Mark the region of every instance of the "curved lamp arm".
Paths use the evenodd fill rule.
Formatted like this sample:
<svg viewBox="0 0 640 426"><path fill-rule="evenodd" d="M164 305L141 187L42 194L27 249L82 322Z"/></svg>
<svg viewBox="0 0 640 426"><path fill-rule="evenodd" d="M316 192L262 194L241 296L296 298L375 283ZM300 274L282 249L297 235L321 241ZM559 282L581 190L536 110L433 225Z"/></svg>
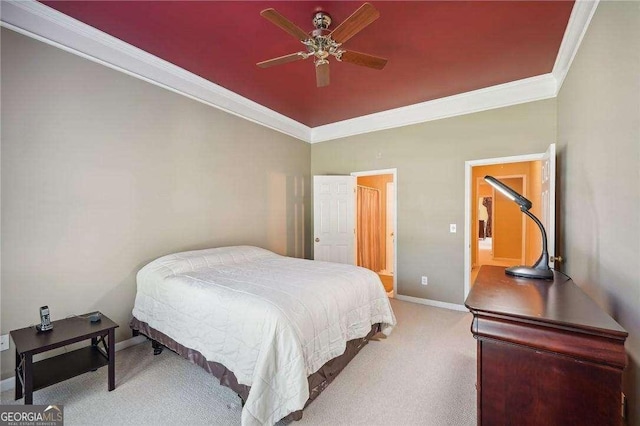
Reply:
<svg viewBox="0 0 640 426"><path fill-rule="evenodd" d="M529 216L538 226L541 232L542 236L542 252L540 256L532 268L538 270L549 270L549 258L547 242L547 235L543 225L539 219L528 210L522 210L525 214Z"/></svg>
<svg viewBox="0 0 640 426"><path fill-rule="evenodd" d="M549 267L549 258L547 242L547 235L543 225L539 219L528 210L532 207L531 201L497 179L491 176L485 176L485 181L520 206L520 210L532 219L536 223L540 230L542 235L542 252L535 264L531 267L521 265L510 267L505 269L506 274L524 278L547 279L553 279L553 272Z"/></svg>

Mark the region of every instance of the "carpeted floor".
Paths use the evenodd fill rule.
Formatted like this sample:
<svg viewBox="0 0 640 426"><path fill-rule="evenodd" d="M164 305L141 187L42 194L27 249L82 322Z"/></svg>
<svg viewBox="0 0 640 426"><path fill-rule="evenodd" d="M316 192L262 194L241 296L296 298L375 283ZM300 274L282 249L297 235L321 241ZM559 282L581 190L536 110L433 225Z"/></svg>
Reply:
<svg viewBox="0 0 640 426"><path fill-rule="evenodd" d="M476 425L476 400L475 387L476 373L475 342L469 330L471 322L470 314L393 300L392 304L399 324L388 338L370 342L324 392L306 409L302 420L290 425ZM119 351L116 357L116 389L110 393L106 389L106 367L34 393L34 404L64 404L65 425L169 425L178 424L201 425L239 425L241 411L240 400L231 390L218 384L217 380L199 368L166 349L160 356L153 357L150 342ZM22 403L13 399L13 390L1 393L1 404Z"/></svg>

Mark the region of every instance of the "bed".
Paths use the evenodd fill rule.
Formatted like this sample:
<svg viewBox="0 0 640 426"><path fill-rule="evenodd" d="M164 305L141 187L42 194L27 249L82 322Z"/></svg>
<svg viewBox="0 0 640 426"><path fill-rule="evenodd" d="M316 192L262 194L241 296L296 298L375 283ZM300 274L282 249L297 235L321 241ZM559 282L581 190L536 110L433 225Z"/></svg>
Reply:
<svg viewBox="0 0 640 426"><path fill-rule="evenodd" d="M242 417L242 425L273 424L284 417L299 418L305 405L317 395L376 332L390 333L396 322L391 306L378 276L370 270L349 265L289 258L258 247L234 246L171 254L153 261L141 269L137 276L137 290L131 327L203 367L240 395L244 402Z"/></svg>

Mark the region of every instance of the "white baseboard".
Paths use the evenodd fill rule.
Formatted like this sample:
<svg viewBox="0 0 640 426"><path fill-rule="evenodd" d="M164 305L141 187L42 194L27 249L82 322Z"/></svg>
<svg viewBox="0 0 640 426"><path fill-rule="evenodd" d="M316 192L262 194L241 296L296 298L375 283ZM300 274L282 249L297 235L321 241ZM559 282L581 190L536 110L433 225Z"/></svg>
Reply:
<svg viewBox="0 0 640 426"><path fill-rule="evenodd" d="M115 344L115 350L116 352L130 347L144 342L147 339L146 336L139 335L123 341L119 342ZM2 392L16 388L15 387L15 376L0 381L0 392Z"/></svg>
<svg viewBox="0 0 640 426"><path fill-rule="evenodd" d="M4 380L0 381L0 392L2 392L16 388L15 387L15 377L11 377Z"/></svg>
<svg viewBox="0 0 640 426"><path fill-rule="evenodd" d="M441 308L459 311L466 312L470 311L463 305L456 304L452 303L433 300L403 295L395 295L395 298L399 300L411 302Z"/></svg>
<svg viewBox="0 0 640 426"><path fill-rule="evenodd" d="M140 335L133 337L115 344L115 350L116 352L138 344L142 343L147 340L146 336Z"/></svg>

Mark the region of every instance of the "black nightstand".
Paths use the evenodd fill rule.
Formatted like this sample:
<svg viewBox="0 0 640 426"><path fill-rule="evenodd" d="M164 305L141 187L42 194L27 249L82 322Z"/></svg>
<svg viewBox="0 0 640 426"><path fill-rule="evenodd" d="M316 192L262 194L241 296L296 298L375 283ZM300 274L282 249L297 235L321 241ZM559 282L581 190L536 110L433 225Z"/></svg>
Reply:
<svg viewBox="0 0 640 426"><path fill-rule="evenodd" d="M103 314L100 321L93 323L87 318L75 317L54 321L52 330L44 332L38 332L33 326L9 332L15 345L16 365L15 400L22 398L24 388L24 404L33 404L33 392L51 385L104 366L108 364L108 391L114 390L115 386L115 329L118 325ZM51 350L91 338L92 345L33 363L33 355Z"/></svg>

